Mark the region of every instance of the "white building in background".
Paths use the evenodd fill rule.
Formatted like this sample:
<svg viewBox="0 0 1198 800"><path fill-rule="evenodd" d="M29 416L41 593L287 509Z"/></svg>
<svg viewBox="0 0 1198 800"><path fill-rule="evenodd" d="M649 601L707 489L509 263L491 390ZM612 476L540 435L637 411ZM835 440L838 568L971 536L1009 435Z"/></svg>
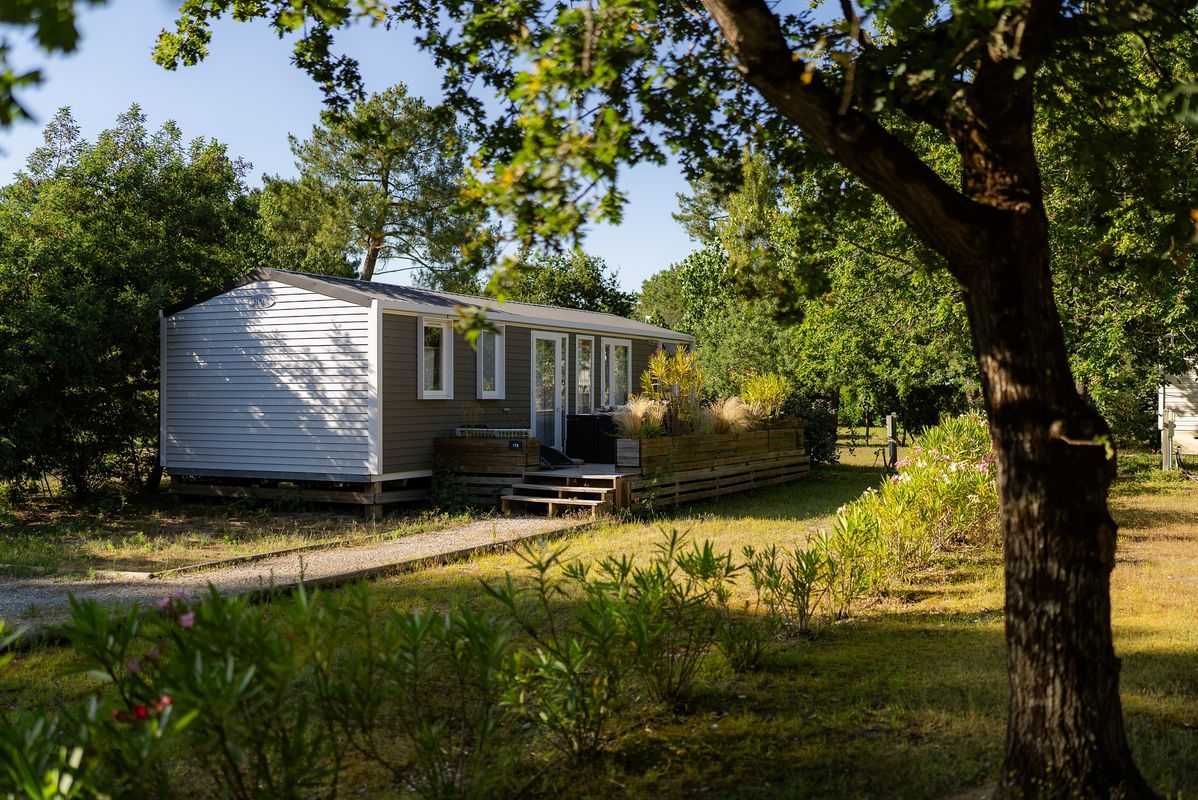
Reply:
<svg viewBox="0 0 1198 800"><path fill-rule="evenodd" d="M1158 411L1157 416L1158 430L1164 431L1167 419L1173 423L1173 443L1182 455L1198 455L1198 372L1191 371L1185 375L1167 376L1158 392Z"/></svg>

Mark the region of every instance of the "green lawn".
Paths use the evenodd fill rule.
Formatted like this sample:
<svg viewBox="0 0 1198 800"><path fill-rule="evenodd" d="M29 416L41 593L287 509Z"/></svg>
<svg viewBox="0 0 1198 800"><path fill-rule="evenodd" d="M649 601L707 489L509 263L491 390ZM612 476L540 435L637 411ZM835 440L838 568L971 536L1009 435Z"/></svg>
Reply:
<svg viewBox="0 0 1198 800"><path fill-rule="evenodd" d="M686 710L630 709L604 759L583 767L548 769L536 790L540 796L624 798L754 797L941 798L995 779L1005 730L1006 684L1003 643L1001 562L996 552L957 552L898 593L866 609L852 622L822 623L812 639L784 643L761 672L737 676L714 653L706 660L695 700ZM1133 457L1112 503L1122 529L1120 560L1113 579L1116 645L1124 663L1123 697L1134 753L1155 787L1171 796L1198 797L1198 528L1198 486L1162 479ZM644 553L658 541L663 528L675 527L737 553L744 544L791 543L828 524L836 508L879 480L871 455L858 450L848 463L815 473L794 485L698 505L656 520L611 521L569 537L570 553L587 560L609 553ZM515 554L502 554L380 581L379 595L395 606L442 606L462 601L485 605L478 581L521 569ZM88 685L69 673L70 658L60 650L23 654L0 681L0 701L10 705L81 696ZM390 796L383 778L367 768L352 772L361 796Z"/></svg>

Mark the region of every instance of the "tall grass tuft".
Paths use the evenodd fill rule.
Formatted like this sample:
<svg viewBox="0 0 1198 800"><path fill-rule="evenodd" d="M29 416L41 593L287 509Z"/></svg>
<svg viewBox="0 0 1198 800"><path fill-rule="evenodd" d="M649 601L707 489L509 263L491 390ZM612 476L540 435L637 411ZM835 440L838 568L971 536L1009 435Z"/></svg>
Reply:
<svg viewBox="0 0 1198 800"><path fill-rule="evenodd" d="M711 433L721 434L726 433L738 433L751 430L757 426L759 419L752 406L746 403L738 396L732 396L727 398L717 399L704 408L702 414L703 422L701 427L709 429Z"/></svg>
<svg viewBox="0 0 1198 800"><path fill-rule="evenodd" d="M620 438L655 438L665 434L664 422L667 411L666 405L645 395L632 396L627 406L612 415Z"/></svg>

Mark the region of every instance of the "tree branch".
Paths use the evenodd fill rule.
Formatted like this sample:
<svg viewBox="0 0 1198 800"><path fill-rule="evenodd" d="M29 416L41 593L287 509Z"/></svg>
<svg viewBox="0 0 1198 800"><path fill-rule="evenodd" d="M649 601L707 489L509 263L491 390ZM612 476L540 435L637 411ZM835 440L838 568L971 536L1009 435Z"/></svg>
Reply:
<svg viewBox="0 0 1198 800"><path fill-rule="evenodd" d="M989 212L949 186L904 144L875 120L853 107L839 113L840 98L790 50L778 19L763 0L703 0L703 5L716 21L743 76L785 117L800 128L814 142L888 202L921 239L947 259L952 270L983 256L987 244L976 239L978 217Z"/></svg>

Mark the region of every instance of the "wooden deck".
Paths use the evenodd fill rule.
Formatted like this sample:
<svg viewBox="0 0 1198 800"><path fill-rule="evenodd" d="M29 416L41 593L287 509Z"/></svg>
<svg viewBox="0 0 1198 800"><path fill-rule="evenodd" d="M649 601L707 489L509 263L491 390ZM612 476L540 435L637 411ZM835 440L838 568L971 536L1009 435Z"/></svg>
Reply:
<svg viewBox="0 0 1198 800"><path fill-rule="evenodd" d="M506 450L508 443L482 440L440 440L445 455L452 453L457 465L453 472L478 502L498 503L504 511L542 510L549 514L588 511L593 515L630 508L653 509L791 482L810 471L810 459L806 452L803 428L792 423L744 433L681 436L617 441L617 464L588 464L552 469L540 468L534 438L525 452ZM448 457L440 454L438 463L447 467Z"/></svg>

